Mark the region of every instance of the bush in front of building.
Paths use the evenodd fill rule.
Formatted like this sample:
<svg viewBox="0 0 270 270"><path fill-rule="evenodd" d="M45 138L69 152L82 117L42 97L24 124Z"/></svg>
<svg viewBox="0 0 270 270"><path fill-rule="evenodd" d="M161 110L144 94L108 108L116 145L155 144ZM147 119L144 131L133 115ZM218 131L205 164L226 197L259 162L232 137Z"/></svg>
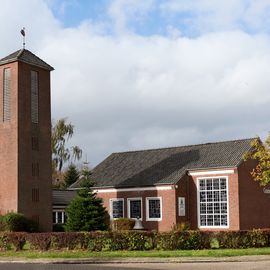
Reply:
<svg viewBox="0 0 270 270"><path fill-rule="evenodd" d="M11 212L1 216L0 217L0 231L20 232L37 232L38 230L38 224L32 220L26 218L23 214Z"/></svg>
<svg viewBox="0 0 270 270"><path fill-rule="evenodd" d="M135 224L135 220L134 219L124 218L120 218L118 219L114 219L111 224L111 226L112 230L117 231L127 230L131 230L133 229Z"/></svg>

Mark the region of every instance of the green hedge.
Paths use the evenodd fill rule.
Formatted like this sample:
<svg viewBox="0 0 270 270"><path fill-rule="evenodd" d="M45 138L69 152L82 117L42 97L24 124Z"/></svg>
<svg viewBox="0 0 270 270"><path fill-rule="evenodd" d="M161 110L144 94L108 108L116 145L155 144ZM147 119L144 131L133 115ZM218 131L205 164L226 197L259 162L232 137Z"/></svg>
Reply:
<svg viewBox="0 0 270 270"><path fill-rule="evenodd" d="M266 247L270 247L270 230L233 231L214 232L196 231L189 230L187 231L175 231L163 233L140 231L130 231L76 232L29 233L19 232L4 232L0 233L0 250L6 250L13 249L17 251L22 250L27 242L31 249L40 250L69 250L78 249L94 251L133 250L151 250L155 249L162 250L193 250L216 248L239 248Z"/></svg>

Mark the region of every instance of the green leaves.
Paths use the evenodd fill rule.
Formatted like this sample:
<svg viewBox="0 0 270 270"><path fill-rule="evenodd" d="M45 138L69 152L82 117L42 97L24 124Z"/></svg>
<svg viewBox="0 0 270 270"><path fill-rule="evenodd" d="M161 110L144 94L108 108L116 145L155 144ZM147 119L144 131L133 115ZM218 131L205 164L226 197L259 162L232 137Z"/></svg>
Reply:
<svg viewBox="0 0 270 270"><path fill-rule="evenodd" d="M63 118L58 120L52 124L51 144L52 156L53 168L61 173L64 163L70 160L74 162L81 159L82 155L82 150L77 146L73 146L70 148L66 147L66 143L71 139L74 133L74 127L71 123L67 123L67 118Z"/></svg>
<svg viewBox="0 0 270 270"><path fill-rule="evenodd" d="M264 144L263 144L259 138L256 139L251 142L252 150L244 155L244 160L248 160L250 159L258 161L256 167L252 170L251 174L255 181L259 181L261 186L265 186L270 183L270 133L269 135Z"/></svg>

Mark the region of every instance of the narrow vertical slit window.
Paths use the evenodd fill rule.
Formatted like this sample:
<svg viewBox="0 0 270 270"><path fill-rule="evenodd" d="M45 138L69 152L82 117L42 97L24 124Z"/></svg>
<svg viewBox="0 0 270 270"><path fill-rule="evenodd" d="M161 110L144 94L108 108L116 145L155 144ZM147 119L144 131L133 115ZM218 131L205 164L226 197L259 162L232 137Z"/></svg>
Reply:
<svg viewBox="0 0 270 270"><path fill-rule="evenodd" d="M32 191L32 201L35 202L39 202L39 189L37 188L33 188Z"/></svg>
<svg viewBox="0 0 270 270"><path fill-rule="evenodd" d="M6 68L5 70L4 68L4 73L3 92L3 121L10 121L11 117L11 70L10 68Z"/></svg>
<svg viewBox="0 0 270 270"><path fill-rule="evenodd" d="M31 117L32 123L36 123L37 125L39 118L39 97L38 80L38 72L34 71L31 71Z"/></svg>

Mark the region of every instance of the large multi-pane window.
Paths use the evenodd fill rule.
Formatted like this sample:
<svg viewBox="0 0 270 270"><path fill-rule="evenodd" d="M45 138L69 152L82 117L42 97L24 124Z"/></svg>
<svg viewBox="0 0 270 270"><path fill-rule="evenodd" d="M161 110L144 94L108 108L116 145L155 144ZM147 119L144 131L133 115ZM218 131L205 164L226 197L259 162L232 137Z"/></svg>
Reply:
<svg viewBox="0 0 270 270"><path fill-rule="evenodd" d="M38 123L39 116L38 111L39 101L38 92L38 72L34 71L31 71L31 117L32 123Z"/></svg>
<svg viewBox="0 0 270 270"><path fill-rule="evenodd" d="M198 179L198 198L199 206L198 204L199 210L199 227L228 227L228 200L227 177L221 177L219 178L214 178Z"/></svg>
<svg viewBox="0 0 270 270"><path fill-rule="evenodd" d="M5 70L4 68L4 72L3 89L3 121L10 121L11 117L11 70L10 68L6 68Z"/></svg>
<svg viewBox="0 0 270 270"><path fill-rule="evenodd" d="M161 199L162 198L149 197L151 198L146 198L146 214L147 220L151 221L158 221L162 219Z"/></svg>
<svg viewBox="0 0 270 270"><path fill-rule="evenodd" d="M141 219L142 217L142 199L140 198L129 198L128 201L128 217L131 218L137 219L137 218Z"/></svg>
<svg viewBox="0 0 270 270"><path fill-rule="evenodd" d="M123 218L124 216L124 200L122 199L111 199L110 202L110 206L111 210L110 208L111 218L114 219L119 218Z"/></svg>

